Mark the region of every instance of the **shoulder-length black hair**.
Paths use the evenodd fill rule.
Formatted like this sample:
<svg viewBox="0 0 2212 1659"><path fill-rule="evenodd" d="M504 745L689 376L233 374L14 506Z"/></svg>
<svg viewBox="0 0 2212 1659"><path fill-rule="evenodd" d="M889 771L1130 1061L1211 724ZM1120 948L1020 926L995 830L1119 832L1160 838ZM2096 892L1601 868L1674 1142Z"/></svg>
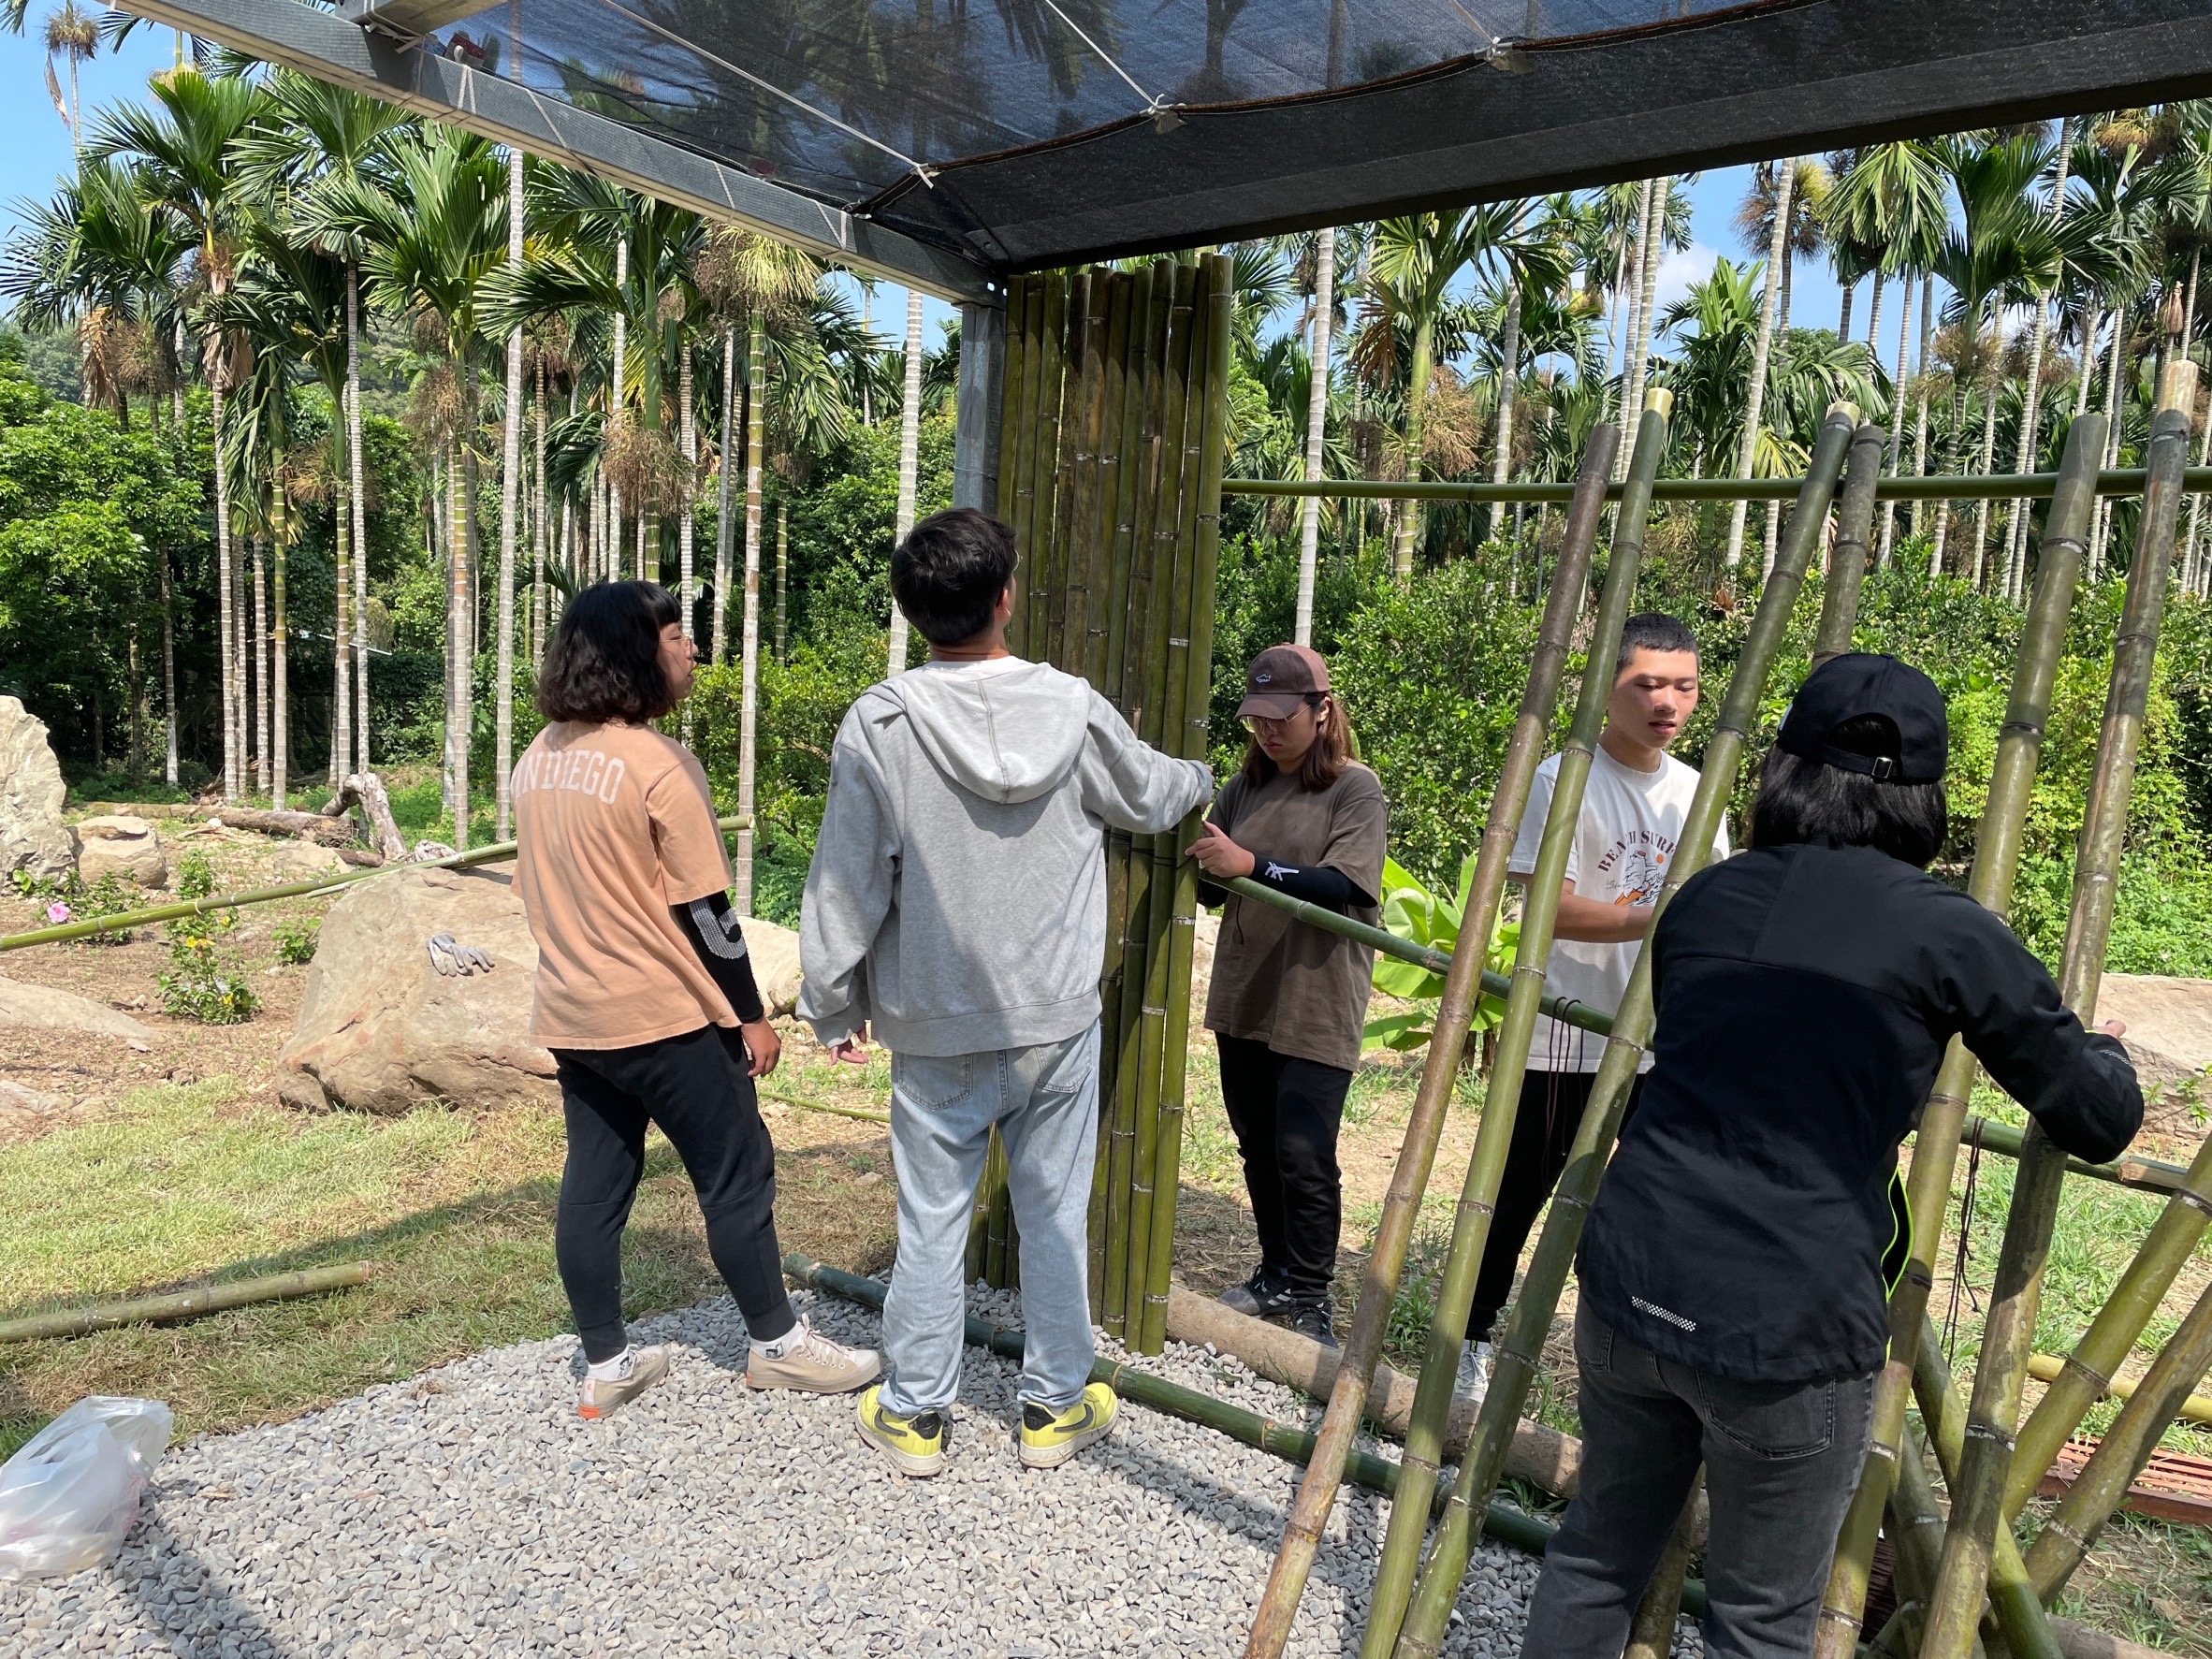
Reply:
<svg viewBox="0 0 2212 1659"><path fill-rule="evenodd" d="M538 710L546 720L601 723L612 720L643 721L665 714L675 706L659 658L662 630L681 620L677 600L657 583L634 580L594 584L570 600L545 653L535 692Z"/></svg>
<svg viewBox="0 0 2212 1659"><path fill-rule="evenodd" d="M1923 870L1938 857L1948 833L1947 798L1943 782L1898 784L1788 753L1778 746L1771 748L1764 760L1759 789L1751 810L1751 845L1760 847L1802 844L1831 847L1870 846ZM1900 744L1897 729L1885 716L1864 716L1837 726L1826 738L1831 747L1868 756L1897 755Z"/></svg>

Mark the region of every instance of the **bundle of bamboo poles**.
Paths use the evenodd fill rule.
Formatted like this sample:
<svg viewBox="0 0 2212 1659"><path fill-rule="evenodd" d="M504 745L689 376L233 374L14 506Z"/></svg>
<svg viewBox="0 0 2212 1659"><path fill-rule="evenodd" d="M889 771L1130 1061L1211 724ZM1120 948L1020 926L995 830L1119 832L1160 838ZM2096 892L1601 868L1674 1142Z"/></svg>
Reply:
<svg viewBox="0 0 2212 1659"><path fill-rule="evenodd" d="M1147 743L1180 757L1206 757L1232 298L1229 260L1216 255L1196 262L1017 278L1010 296L998 513L1014 530L1020 560L1015 650L1089 679ZM1196 835L1196 817L1176 832L1149 837L1112 832L1107 842L1108 940L1101 980L1100 1131L1091 1205L1090 1280L1094 1319L1136 1349L1156 1353L1162 1346L1180 1157L1197 876L1182 851ZM974 1202L968 1272L1002 1287L1017 1278L1019 1241L997 1142Z"/></svg>

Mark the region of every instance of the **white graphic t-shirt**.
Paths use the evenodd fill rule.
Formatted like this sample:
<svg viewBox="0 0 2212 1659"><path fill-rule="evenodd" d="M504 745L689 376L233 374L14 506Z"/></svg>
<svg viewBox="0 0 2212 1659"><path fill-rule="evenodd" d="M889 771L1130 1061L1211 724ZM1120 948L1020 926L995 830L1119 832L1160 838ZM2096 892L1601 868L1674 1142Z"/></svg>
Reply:
<svg viewBox="0 0 2212 1659"><path fill-rule="evenodd" d="M1594 755L1565 873L1579 896L1621 906L1652 904L1669 871L1676 845L1698 782L1696 770L1665 754L1657 770L1648 774L1624 766L1600 747ZM1609 1015L1618 1011L1641 943L1598 943L1557 940L1547 965L1547 991ZM1538 1015L1527 1065L1535 1070L1594 1072L1602 1056L1606 1040ZM1556 786L1560 756L1544 760L1535 778L1507 867L1514 876L1532 875ZM1729 851L1724 816L1714 843L1713 858L1724 858ZM1653 1062L1647 1053L1640 1068L1648 1070Z"/></svg>

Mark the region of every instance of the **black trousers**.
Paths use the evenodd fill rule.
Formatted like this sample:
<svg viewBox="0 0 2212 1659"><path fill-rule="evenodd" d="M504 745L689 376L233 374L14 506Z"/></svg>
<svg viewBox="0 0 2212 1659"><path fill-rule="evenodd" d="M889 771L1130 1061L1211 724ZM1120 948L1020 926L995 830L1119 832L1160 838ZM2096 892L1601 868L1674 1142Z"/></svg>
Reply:
<svg viewBox="0 0 2212 1659"><path fill-rule="evenodd" d="M1316 1297L1325 1294L1332 1278L1341 1225L1342 1197L1336 1149L1342 1113L1352 1077L1350 1070L1277 1053L1259 1041L1216 1033L1224 1105L1237 1139L1260 1245L1262 1266L1285 1275L1293 1293Z"/></svg>
<svg viewBox="0 0 2212 1659"><path fill-rule="evenodd" d="M1510 1299L1520 1260L1536 1219L1564 1171L1596 1074L1531 1070L1525 1073L1512 1137L1470 1310L1466 1337L1471 1341L1490 1341L1500 1312ZM1632 1085L1623 1124L1637 1108L1643 1080L1639 1074Z"/></svg>
<svg viewBox="0 0 2212 1659"><path fill-rule="evenodd" d="M656 1123L676 1149L691 1179L705 1218L708 1250L755 1340L775 1340L797 1323L784 1286L774 1220L774 1155L737 1032L708 1025L691 1032L625 1049L554 1051L567 1128L567 1154L556 1221L556 1259L588 1361L596 1362L618 1356L628 1342L621 1311L620 1242L643 1172L647 1127Z"/></svg>
<svg viewBox="0 0 2212 1659"><path fill-rule="evenodd" d="M1522 1639L1521 1652L1551 1659L1609 1659L1623 1652L1637 1607L1702 1463L1711 1502L1705 1579L1710 1607L1704 1626L1705 1652L1714 1659L1801 1659L1811 1651L1838 1530L1857 1487L1870 1431L1873 1375L1809 1381L1742 1382L1660 1358L1600 1318L1585 1300L1575 1321L1583 1456L1580 1487L1549 1547Z"/></svg>

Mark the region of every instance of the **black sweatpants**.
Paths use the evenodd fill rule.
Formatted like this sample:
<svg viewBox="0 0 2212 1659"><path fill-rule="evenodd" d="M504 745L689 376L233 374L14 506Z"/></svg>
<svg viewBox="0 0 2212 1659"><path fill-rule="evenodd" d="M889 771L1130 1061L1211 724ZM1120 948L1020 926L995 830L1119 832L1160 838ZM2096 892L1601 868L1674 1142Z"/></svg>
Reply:
<svg viewBox="0 0 2212 1659"><path fill-rule="evenodd" d="M753 1340L775 1340L797 1323L783 1283L774 1220L774 1153L737 1031L709 1025L688 1033L621 1050L554 1050L566 1119L567 1152L556 1223L556 1259L588 1361L598 1362L619 1355L628 1342L621 1311L620 1242L642 1174L648 1123L659 1125L690 1173L704 1215L709 1254L736 1302Z"/></svg>
<svg viewBox="0 0 2212 1659"><path fill-rule="evenodd" d="M1469 1341L1492 1341L1497 1317L1511 1295L1520 1260L1535 1223L1564 1171L1596 1075L1593 1072L1539 1070L1532 1068L1524 1075L1512 1137L1471 1305L1466 1336ZM1639 1103L1643 1079L1640 1074L1632 1084L1623 1125Z"/></svg>
<svg viewBox="0 0 2212 1659"><path fill-rule="evenodd" d="M1224 1104L1239 1146L1260 1245L1262 1265L1284 1275L1294 1294L1317 1298L1325 1294L1332 1278L1341 1224L1341 1183L1336 1150L1341 1116L1352 1077L1351 1070L1279 1054L1260 1041L1216 1033Z"/></svg>

